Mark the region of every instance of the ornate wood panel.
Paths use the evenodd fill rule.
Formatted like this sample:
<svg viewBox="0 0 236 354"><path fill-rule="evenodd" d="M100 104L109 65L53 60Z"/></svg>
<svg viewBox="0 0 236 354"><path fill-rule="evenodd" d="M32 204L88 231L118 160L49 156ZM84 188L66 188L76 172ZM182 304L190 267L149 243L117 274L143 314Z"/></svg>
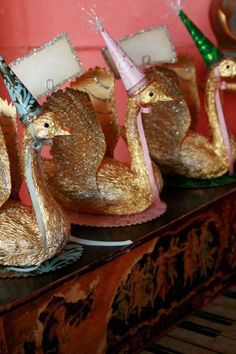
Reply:
<svg viewBox="0 0 236 354"><path fill-rule="evenodd" d="M49 289L46 286L39 296L32 297L29 293L24 302L8 308L2 314L0 325L0 353L21 354L52 353L57 354L136 353L154 337L163 333L185 316L209 301L228 284L236 272L236 205L235 190L219 199L212 201L191 213L187 213L156 233L148 234L130 247L123 249L122 255L88 270L83 274L76 274L67 279L66 277Z"/></svg>

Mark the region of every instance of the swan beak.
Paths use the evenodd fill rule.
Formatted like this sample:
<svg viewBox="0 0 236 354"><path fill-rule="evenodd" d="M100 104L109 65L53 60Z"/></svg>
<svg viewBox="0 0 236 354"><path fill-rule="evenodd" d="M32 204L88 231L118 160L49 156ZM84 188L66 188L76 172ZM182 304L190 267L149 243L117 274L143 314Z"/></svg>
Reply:
<svg viewBox="0 0 236 354"><path fill-rule="evenodd" d="M69 136L73 135L72 129L71 131L68 127L67 127L63 125L61 127L57 129L56 135L59 136Z"/></svg>
<svg viewBox="0 0 236 354"><path fill-rule="evenodd" d="M161 93L157 95L157 100L160 101L173 101L174 99L172 96L164 93Z"/></svg>

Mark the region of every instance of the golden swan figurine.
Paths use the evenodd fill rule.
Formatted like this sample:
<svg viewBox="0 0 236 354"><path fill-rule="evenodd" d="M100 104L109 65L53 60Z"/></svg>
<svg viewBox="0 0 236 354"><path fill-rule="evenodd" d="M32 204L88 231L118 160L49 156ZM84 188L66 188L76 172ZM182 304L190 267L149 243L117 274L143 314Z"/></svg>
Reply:
<svg viewBox="0 0 236 354"><path fill-rule="evenodd" d="M236 63L234 59L226 58L221 61L209 70L205 90L205 108L207 115L211 136L210 140L191 128L191 117L187 105L179 88L177 77L166 68L149 68L146 72L148 77L158 80L158 78L165 76L167 88L173 92L174 100L170 102L162 102L154 106L151 113L143 116L143 121L144 129L151 157L158 165L164 174L179 174L188 177L204 179L215 178L221 176L227 172L229 168L229 162L227 156L225 144L219 121L218 113L216 109L216 92L219 88L219 80L229 80L236 77ZM230 145L232 160L236 160L236 141L233 135L230 135ZM217 68L220 77L216 79L214 71Z"/></svg>
<svg viewBox="0 0 236 354"><path fill-rule="evenodd" d="M156 200L150 180L149 163L149 157L144 154L140 134L141 124L137 125L137 115L140 109L140 104L145 105L156 101L173 99L156 83L151 83L138 93L139 101L136 96L130 97L127 106L125 127L128 146L131 158L131 167L105 156L105 138L101 128L95 116L91 102L87 93L77 90L67 89L63 92L59 91L49 96L44 106L45 111L54 112L75 134L65 139L55 138L51 152L53 159L45 162L44 173L53 193L61 203L69 209L92 213L112 215L124 215L140 213L151 205ZM157 186L160 192L162 186L162 179L158 169L154 167ZM68 161L68 151L70 151L70 158Z"/></svg>
<svg viewBox="0 0 236 354"><path fill-rule="evenodd" d="M154 106L151 114L147 115L142 119L151 157L160 166L162 173L173 174L179 174L188 177L203 179L209 179L221 176L228 171L233 172L233 163L236 158L236 141L234 136L228 133L223 116L219 90L222 88L226 89L229 82L236 78L236 61L232 58L224 58L221 52L206 38L181 9L181 3L174 0L170 0L170 4L177 12L193 38L204 60L209 67L205 90L205 109L207 114L211 137L209 140L191 128L191 118L186 104L180 91L175 75L167 69L151 68L147 70L147 74L150 78L158 80L159 77L165 75L167 88L171 89L175 98L172 102L159 104Z"/></svg>
<svg viewBox="0 0 236 354"><path fill-rule="evenodd" d="M0 213L0 264L8 267L14 271L16 266L36 266L55 255L66 243L70 233L70 225L62 209L50 193L41 173L39 156L43 144L56 136L63 135L70 135L69 131L65 129L57 118L53 113L41 111L37 103L24 86L6 64L2 57L0 57L0 70L13 101L17 108L21 121L24 125L25 129L25 133L23 147L25 177L32 202L32 207L22 205L20 202L9 199L1 206Z"/></svg>
<svg viewBox="0 0 236 354"><path fill-rule="evenodd" d="M165 210L165 205L159 200L159 193L162 188L162 180L159 170L151 163L143 131L140 111L146 107L157 102L173 100L161 82L149 82L141 70L134 64L114 41L109 36L109 41L116 45L116 54L119 61L119 67L121 71L125 68L126 74L123 78L129 97L127 106L125 127L127 143L131 159L130 167L105 155L106 149L105 137L95 114L88 92L93 97L95 92L90 92L91 83L88 79L92 72L86 73L81 82L81 88L86 92L78 90L68 89L54 93L49 97L44 105L44 109L58 115L67 126L74 131L75 135L63 140L59 138L55 139L51 152L53 159L44 163L44 175L54 196L59 200L62 205L71 210L80 211L78 223L81 223L82 213L88 213L85 224L100 226L114 226L138 223L152 219L162 214ZM155 201L155 212L148 216L142 213L152 206ZM102 224L102 216L107 216ZM68 161L68 151L70 151L70 158ZM117 140L116 132L113 139ZM98 80L97 74L93 80ZM105 84L100 79L100 84ZM115 126L115 118L112 122ZM86 87L82 87L84 82Z"/></svg>
<svg viewBox="0 0 236 354"><path fill-rule="evenodd" d="M160 82L172 96L174 100L167 102L158 102L153 104L151 113L143 115L143 126L151 158L155 161L163 174L177 174L192 178L207 179L215 178L224 175L229 169L231 173L233 169L232 164L236 158L236 141L234 136L228 133L226 127L222 127L217 100L219 101L219 91L224 85L224 90L232 85L232 80L236 79L236 61L232 58L224 58L222 54L200 31L177 5L175 0L170 0L191 34L195 40L196 44L204 59L209 66L207 81L205 87L205 109L207 114L211 137L209 139L200 134L195 131L196 120L199 110L199 103L196 89L195 70L190 78L194 79L194 83L190 82L188 87L186 80L187 75L179 77L179 69L181 64L152 67L145 70L145 73L150 80ZM195 96L196 102L191 102L191 110L194 115L191 117L189 110L181 90L184 86L185 90L191 91L191 98ZM184 65L191 63L191 69L195 69L189 58L181 58ZM81 79L76 82L72 83L72 87L81 88ZM174 71L178 72L177 76ZM185 96L190 96L185 93Z"/></svg>

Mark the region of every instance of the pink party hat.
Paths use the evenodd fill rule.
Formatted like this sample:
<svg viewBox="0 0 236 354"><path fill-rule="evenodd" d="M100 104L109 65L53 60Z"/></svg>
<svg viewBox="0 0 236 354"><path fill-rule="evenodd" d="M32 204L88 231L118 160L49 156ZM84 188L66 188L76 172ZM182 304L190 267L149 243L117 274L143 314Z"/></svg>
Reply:
<svg viewBox="0 0 236 354"><path fill-rule="evenodd" d="M142 71L127 55L124 51L115 40L111 37L109 33L105 30L103 22L100 18L98 18L94 11L91 11L90 16L89 22L95 25L95 31L100 32L102 36L112 58L115 64L127 91L129 95L133 95L137 93L142 87L148 83L148 79Z"/></svg>

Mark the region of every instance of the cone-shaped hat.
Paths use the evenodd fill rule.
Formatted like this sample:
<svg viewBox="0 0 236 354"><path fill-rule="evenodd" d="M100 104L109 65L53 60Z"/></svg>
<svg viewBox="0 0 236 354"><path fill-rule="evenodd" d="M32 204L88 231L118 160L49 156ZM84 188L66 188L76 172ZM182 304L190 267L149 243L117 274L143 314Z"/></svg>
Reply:
<svg viewBox="0 0 236 354"><path fill-rule="evenodd" d="M179 15L193 39L204 60L208 66L212 65L220 61L223 57L223 55L219 50L194 24L187 16L184 12L183 10L179 10Z"/></svg>
<svg viewBox="0 0 236 354"><path fill-rule="evenodd" d="M16 108L19 116L19 118L22 124L28 124L31 118L35 116L41 112L41 108L37 101L21 81L15 74L8 65L5 61L1 55L0 58L0 71L4 81L7 89Z"/></svg>
<svg viewBox="0 0 236 354"><path fill-rule="evenodd" d="M102 21L96 17L95 19L96 23L96 31L101 33L107 47L111 56L114 61L118 71L124 84L128 94L133 95L137 93L142 87L148 83L148 79L139 67L133 62L119 45L110 35L105 29Z"/></svg>

